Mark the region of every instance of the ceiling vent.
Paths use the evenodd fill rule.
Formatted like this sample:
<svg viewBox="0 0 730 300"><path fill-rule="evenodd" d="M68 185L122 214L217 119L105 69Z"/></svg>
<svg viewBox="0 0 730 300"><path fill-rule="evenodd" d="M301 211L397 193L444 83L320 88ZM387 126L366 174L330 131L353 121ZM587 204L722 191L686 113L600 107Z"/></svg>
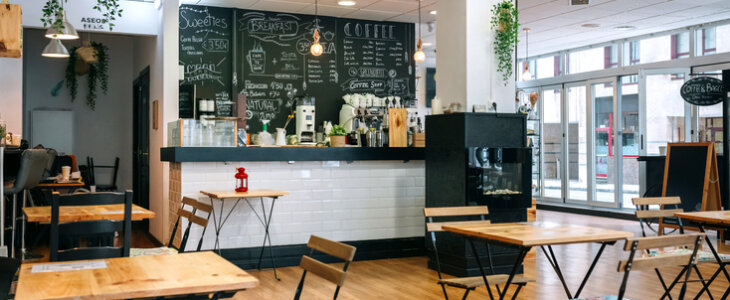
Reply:
<svg viewBox="0 0 730 300"><path fill-rule="evenodd" d="M590 0L569 0L571 6L580 5L588 5L590 4Z"/></svg>

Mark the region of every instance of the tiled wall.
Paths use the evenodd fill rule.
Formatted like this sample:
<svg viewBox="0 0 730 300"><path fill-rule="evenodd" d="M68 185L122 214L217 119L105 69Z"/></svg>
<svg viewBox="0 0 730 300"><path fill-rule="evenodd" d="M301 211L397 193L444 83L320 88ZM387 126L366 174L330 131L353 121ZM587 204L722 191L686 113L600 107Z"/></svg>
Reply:
<svg viewBox="0 0 730 300"><path fill-rule="evenodd" d="M200 190L232 190L235 185L235 167L245 167L249 176L251 189L274 189L288 191L290 195L279 198L275 205L270 229L273 245L305 244L311 234L340 241L349 241L423 236L424 228L423 209L425 201L425 161L357 161L352 163L342 162L301 162L181 163L179 182L176 175L177 167L171 164L170 189L170 205L171 213L179 207L180 196L193 197L206 202L211 201L199 193ZM221 232L221 248L259 247L263 243L264 229L249 206L242 200L230 216ZM215 241L212 222L206 231L203 249L211 249ZM201 231L193 226L189 242L190 246L196 244ZM259 199L252 199L251 203L260 214L261 204ZM234 205L235 200L227 200L223 203L225 212ZM222 202L215 200L214 205L217 212ZM271 203L271 199L263 199L267 209Z"/></svg>

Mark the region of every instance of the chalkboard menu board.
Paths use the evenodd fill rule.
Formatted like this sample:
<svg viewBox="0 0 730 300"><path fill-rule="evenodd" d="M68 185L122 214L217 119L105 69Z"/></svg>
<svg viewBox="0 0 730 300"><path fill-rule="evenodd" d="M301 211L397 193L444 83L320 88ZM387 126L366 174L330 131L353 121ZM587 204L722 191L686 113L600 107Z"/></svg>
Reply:
<svg viewBox="0 0 730 300"><path fill-rule="evenodd" d="M250 133L261 131L262 120L270 120L270 128L283 126L289 114L295 109L297 96L313 96L316 100L316 124L320 125L325 120L338 121L343 95L351 93L372 93L378 96L399 96L406 99L415 97L415 65L411 58L415 45L415 25L410 23L382 22L338 18L307 15L183 5L181 9L181 50L180 61L186 65L186 82L197 84L197 97L216 100L218 114L231 112L231 106L222 109L217 105L241 93L247 94L247 121ZM209 19L206 14L232 25L225 32L233 35L225 37L229 49L223 53L223 47L212 47L221 51L212 53L201 45L183 41L184 32L193 35L202 34L194 30L183 29L183 13L197 15L199 19ZM324 52L320 57L312 56L309 51L315 26L319 30ZM201 57L188 54L186 49L195 46L199 51L192 53L202 53L202 60L211 64L200 67L187 65L197 63ZM209 27L216 23L211 20L193 24L205 24ZM287 130L291 133L295 130L292 122ZM199 69L204 76L194 77ZM193 79L188 81L188 68ZM221 80L211 80L212 75Z"/></svg>
<svg viewBox="0 0 730 300"><path fill-rule="evenodd" d="M705 183L708 161L708 147L705 145L692 146L687 145L683 146L675 146L670 149L665 168L664 189L663 196L677 196L681 198L682 204L682 208L686 211L700 211L702 206L702 201L705 187Z"/></svg>
<svg viewBox="0 0 730 300"><path fill-rule="evenodd" d="M232 57L233 17L231 9L224 8L184 5L180 7L179 18L179 60L184 69L184 80L180 81L182 94L186 85L194 85L196 97L200 99L208 99L215 100L217 115L222 116L231 116L232 109L231 105L232 77ZM189 108L186 102L180 101L180 110L187 112Z"/></svg>

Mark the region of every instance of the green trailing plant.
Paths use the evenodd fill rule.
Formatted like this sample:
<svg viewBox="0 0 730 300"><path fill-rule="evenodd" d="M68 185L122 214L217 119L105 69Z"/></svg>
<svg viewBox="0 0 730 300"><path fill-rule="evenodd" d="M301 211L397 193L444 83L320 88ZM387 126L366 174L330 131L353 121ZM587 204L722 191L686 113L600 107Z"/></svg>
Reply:
<svg viewBox="0 0 730 300"><path fill-rule="evenodd" d="M42 9L42 13L41 21L46 28L50 26L57 29L63 29L63 13L64 9L61 2L67 3L69 0L47 0ZM102 15L101 20L103 24L108 24L110 32L115 27L114 21L118 18L122 17L123 9L120 8L119 1L121 0L97 0L97 2L93 7L93 9L99 11Z"/></svg>
<svg viewBox="0 0 730 300"><path fill-rule="evenodd" d="M94 50L96 61L88 64L88 71L87 77L88 89L86 100L86 104L94 111L97 97L97 87L100 87L105 96L108 92L108 48L104 45L100 43L92 42L91 46ZM69 89L72 102L76 98L78 90L77 71L78 64L87 64L80 57L77 51L80 47L74 47L69 52L70 56L66 67L65 76L66 85Z"/></svg>
<svg viewBox="0 0 730 300"><path fill-rule="evenodd" d="M492 11L491 28L495 30L494 43L494 50L498 60L497 70L502 74L505 86L507 85L513 73L513 62L515 46L518 42L519 18L519 13L512 0L505 0L494 5Z"/></svg>
<svg viewBox="0 0 730 300"><path fill-rule="evenodd" d="M343 136L347 135L347 133L344 127L339 125L333 125L333 126L330 132L330 136Z"/></svg>

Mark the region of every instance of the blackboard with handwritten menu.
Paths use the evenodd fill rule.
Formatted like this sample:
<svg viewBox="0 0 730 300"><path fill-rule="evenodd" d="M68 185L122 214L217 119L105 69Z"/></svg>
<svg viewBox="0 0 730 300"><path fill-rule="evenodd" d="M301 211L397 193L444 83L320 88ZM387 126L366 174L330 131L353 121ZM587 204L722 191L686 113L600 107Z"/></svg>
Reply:
<svg viewBox="0 0 730 300"><path fill-rule="evenodd" d="M250 132L261 131L262 120L271 120L269 128L282 127L286 121L286 117L296 108L296 96L305 95L316 97L316 125L327 120L337 122L343 95L351 93L372 93L378 96L399 96L403 98L413 98L415 94L415 65L411 58L415 47L415 25L408 23L384 22L326 17L309 15L183 5L181 9L181 26L184 11L204 12L233 24L232 37L227 39L231 43L226 57L223 52L206 53L206 47L201 50L208 61L225 57L229 63L225 66L216 64L215 68L224 83L232 81L232 86L208 84L211 80L204 81L211 89L197 92L200 97L222 101L240 93L247 94L247 122ZM316 27L319 31L324 51L321 56L315 57L308 52L313 41L312 33ZM183 31L181 27L181 62L196 64L196 56L184 55ZM291 133L295 130L293 121L287 129ZM207 72L205 77L210 77L212 72ZM213 69L209 65L202 70ZM228 113L230 109L217 111ZM202 96L210 90L211 95ZM199 70L196 65L190 70ZM215 22L207 22L211 27Z"/></svg>

